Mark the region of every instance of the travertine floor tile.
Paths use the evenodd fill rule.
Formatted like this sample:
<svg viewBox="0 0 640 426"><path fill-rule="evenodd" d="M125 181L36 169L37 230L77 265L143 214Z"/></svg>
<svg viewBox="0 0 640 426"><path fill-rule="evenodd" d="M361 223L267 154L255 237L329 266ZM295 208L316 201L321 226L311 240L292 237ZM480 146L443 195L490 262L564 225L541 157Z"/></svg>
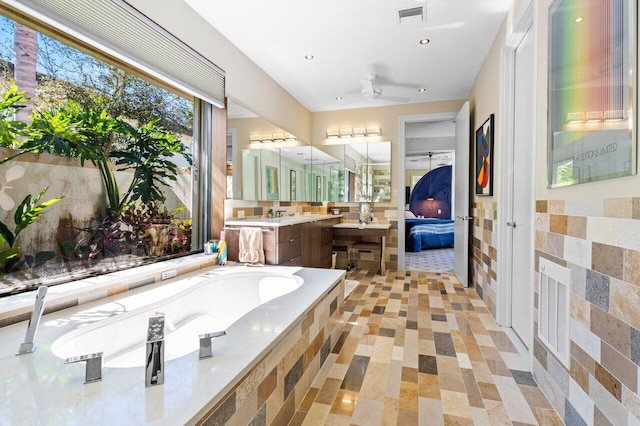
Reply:
<svg viewBox="0 0 640 426"><path fill-rule="evenodd" d="M328 357L290 424L296 425L521 425L525 424L562 425L562 421L526 370L527 362L521 358L513 344L497 324L473 289L462 288L453 275L425 272L388 271L386 276L376 275L372 272L354 270L347 277L361 282L346 301L348 326Z"/></svg>

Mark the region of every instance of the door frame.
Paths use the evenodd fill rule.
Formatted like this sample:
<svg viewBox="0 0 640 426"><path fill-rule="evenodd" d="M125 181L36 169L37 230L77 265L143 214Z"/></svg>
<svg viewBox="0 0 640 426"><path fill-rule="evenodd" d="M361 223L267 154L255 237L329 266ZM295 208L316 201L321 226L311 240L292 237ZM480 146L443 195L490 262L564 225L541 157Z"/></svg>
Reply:
<svg viewBox="0 0 640 426"><path fill-rule="evenodd" d="M501 52L501 74L500 113L501 121L500 132L502 136L497 153L501 159L500 176L497 195L499 200L496 220L498 236L497 258L498 262L496 302L496 320L500 326L511 327L512 323L512 285L509 266L512 262L512 241L506 227L506 223L510 218L511 214L509 209L513 201L513 178L516 168L510 159L514 156L515 104L514 98L515 86L515 54L518 47L528 32L533 36L534 50L534 56L538 52L537 29L537 20L535 13L537 6L537 0L525 0L519 9L507 33ZM526 342L532 354L533 334L535 310L531 309L531 326L530 341ZM537 70L534 68L534 93L537 93ZM534 300L535 285L531 285L532 296L530 300ZM534 125L533 141L537 140L536 130ZM533 119L535 124L537 113L537 102ZM531 271L533 284L535 271ZM535 182L535 169L532 177ZM533 205L535 206L535 187ZM530 229L535 229L533 222ZM535 234L531 241L535 241ZM540 62L534 59L535 64Z"/></svg>
<svg viewBox="0 0 640 426"><path fill-rule="evenodd" d="M427 122L451 120L455 120L459 111L446 112L399 116L398 121L398 147L397 152L398 156L396 177L397 181L396 191L398 214L398 233L397 256L398 270L405 270L405 242L404 238L405 230L404 212L405 208L404 198L405 190L405 124L417 122Z"/></svg>

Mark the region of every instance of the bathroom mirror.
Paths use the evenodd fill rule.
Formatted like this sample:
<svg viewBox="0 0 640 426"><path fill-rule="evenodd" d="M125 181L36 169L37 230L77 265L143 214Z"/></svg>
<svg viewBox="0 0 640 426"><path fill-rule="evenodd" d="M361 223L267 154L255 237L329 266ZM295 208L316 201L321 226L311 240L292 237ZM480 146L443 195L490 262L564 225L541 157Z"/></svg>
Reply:
<svg viewBox="0 0 640 426"><path fill-rule="evenodd" d="M311 147L299 141L282 129L254 114L233 101L229 100L228 104L227 161L227 181L228 191L233 199L255 201L306 201L310 199L307 167L311 162Z"/></svg>
<svg viewBox="0 0 640 426"><path fill-rule="evenodd" d="M355 202L391 202L391 141L356 143L344 145L345 184L347 197L344 201Z"/></svg>

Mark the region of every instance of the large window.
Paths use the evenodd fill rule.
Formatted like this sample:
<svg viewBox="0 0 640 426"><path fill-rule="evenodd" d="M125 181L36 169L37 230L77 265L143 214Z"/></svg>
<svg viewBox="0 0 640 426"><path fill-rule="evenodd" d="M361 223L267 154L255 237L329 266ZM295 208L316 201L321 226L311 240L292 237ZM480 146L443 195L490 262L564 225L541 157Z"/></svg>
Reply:
<svg viewBox="0 0 640 426"><path fill-rule="evenodd" d="M89 274L105 272L192 251L191 234L194 207L191 164L192 158L194 102L4 17L0 17L0 270L0 296L30 289L41 284L55 284Z"/></svg>

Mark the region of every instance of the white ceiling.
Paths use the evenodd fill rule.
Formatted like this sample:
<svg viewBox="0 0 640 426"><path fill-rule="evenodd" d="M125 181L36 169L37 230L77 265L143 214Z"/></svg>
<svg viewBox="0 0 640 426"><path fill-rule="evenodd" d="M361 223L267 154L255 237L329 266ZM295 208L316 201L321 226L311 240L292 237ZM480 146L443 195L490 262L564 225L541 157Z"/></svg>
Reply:
<svg viewBox="0 0 640 426"><path fill-rule="evenodd" d="M512 0L426 0L426 22L398 23L397 10L425 4L424 0L326 0L322 1L288 0L266 1L260 0L228 1L184 0L307 108L311 111L333 110L398 104L398 102L380 99L384 97L405 98L408 103L426 102L466 98ZM366 100L360 92L362 87L360 82L369 72L378 75L374 85L382 88L382 97L375 100ZM421 46L419 39L430 38L430 43ZM423 94L418 92L419 87L427 88ZM306 60L304 55L313 55L314 59Z"/></svg>

